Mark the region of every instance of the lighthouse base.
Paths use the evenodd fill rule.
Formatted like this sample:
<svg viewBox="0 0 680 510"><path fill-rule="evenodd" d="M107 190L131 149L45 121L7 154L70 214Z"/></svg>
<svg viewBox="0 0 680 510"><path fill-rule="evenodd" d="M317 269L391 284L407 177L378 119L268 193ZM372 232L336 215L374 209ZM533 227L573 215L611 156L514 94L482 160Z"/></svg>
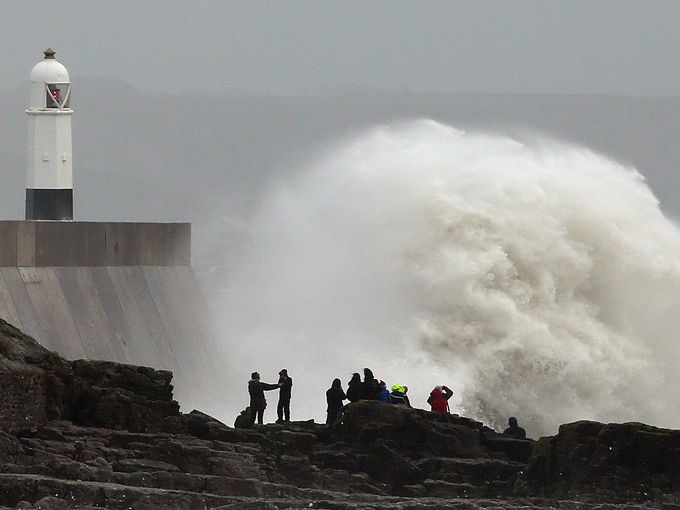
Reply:
<svg viewBox="0 0 680 510"><path fill-rule="evenodd" d="M36 189L26 188L26 220L73 220L73 189Z"/></svg>

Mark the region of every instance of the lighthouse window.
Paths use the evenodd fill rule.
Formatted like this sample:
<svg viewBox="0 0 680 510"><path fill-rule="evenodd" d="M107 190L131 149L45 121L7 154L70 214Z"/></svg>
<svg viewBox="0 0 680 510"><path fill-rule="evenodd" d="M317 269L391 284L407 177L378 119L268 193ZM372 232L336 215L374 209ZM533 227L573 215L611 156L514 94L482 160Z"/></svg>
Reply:
<svg viewBox="0 0 680 510"><path fill-rule="evenodd" d="M46 86L46 108L68 108L69 98L69 84L65 83L48 83Z"/></svg>

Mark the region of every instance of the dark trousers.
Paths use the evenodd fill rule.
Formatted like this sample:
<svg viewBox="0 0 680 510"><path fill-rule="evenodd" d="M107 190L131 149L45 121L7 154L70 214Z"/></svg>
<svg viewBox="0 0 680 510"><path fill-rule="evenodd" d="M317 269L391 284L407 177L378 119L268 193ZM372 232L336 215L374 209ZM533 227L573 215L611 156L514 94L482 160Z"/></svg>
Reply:
<svg viewBox="0 0 680 510"><path fill-rule="evenodd" d="M340 409L329 409L327 412L327 417L326 424L328 425L332 425L336 420Z"/></svg>
<svg viewBox="0 0 680 510"><path fill-rule="evenodd" d="M283 420L285 414L285 421L290 421L290 398L279 398L277 406L277 414L279 421Z"/></svg>
<svg viewBox="0 0 680 510"><path fill-rule="evenodd" d="M257 423L259 424L263 424L264 409L262 409L256 411Z"/></svg>

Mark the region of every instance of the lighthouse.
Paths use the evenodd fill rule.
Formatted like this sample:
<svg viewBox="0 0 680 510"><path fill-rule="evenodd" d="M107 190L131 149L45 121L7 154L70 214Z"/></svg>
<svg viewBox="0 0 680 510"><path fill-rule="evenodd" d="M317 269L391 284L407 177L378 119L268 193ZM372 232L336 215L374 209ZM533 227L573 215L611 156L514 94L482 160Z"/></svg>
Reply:
<svg viewBox="0 0 680 510"><path fill-rule="evenodd" d="M73 220L73 187L72 164L71 118L73 111L70 107L71 81L66 67L56 60L54 50L48 48L44 53L44 59L33 67L30 76L30 104L26 111L29 121L28 144L28 159L26 179L26 220Z"/></svg>

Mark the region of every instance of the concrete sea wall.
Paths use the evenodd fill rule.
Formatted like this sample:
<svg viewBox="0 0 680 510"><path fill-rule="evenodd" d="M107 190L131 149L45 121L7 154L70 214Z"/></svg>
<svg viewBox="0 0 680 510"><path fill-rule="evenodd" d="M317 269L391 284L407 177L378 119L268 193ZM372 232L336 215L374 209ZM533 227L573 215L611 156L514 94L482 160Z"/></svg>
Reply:
<svg viewBox="0 0 680 510"><path fill-rule="evenodd" d="M57 222L12 221L0 223L0 316L36 339L47 348L69 359L101 359L174 371L177 398L185 405L196 405L206 374L211 373L209 320L202 294L191 267L191 228L188 224Z"/></svg>

